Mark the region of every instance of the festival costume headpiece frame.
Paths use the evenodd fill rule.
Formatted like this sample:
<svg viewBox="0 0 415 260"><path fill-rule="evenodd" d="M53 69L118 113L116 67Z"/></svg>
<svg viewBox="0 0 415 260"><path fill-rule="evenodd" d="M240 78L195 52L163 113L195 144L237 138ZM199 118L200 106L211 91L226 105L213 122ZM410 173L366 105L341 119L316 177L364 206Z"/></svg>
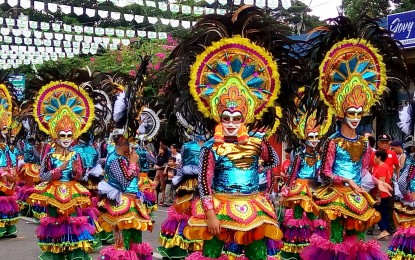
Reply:
<svg viewBox="0 0 415 260"><path fill-rule="evenodd" d="M34 105L34 112L35 118L41 130L53 138L58 138L58 133L61 131L72 131L74 139L78 138L81 134L87 132L94 118L94 105L87 93L72 82L64 81L56 81L43 86L40 90Z"/></svg>
<svg viewBox="0 0 415 260"><path fill-rule="evenodd" d="M12 122L12 98L5 84L0 84L0 125L1 129L4 127L8 128L11 126Z"/></svg>
<svg viewBox="0 0 415 260"><path fill-rule="evenodd" d="M238 36L230 38L225 38L215 43L198 56L191 69L191 78L189 84L191 93L198 105L198 109L202 112L205 117L212 118L219 123L221 114L225 111L235 112L238 111L243 115L245 124L251 123L260 118L268 107L275 106L275 101L279 92L280 87L279 74L277 69L277 65L272 56L263 48L252 43L249 39Z"/></svg>
<svg viewBox="0 0 415 260"><path fill-rule="evenodd" d="M345 118L345 111L349 108L363 108L363 114L366 115L370 113L370 108L381 99L382 94L386 87L387 78L385 65L379 51L375 48L367 41L363 39L348 39L336 43L327 53L320 67L320 73L319 86L320 94L326 105L330 108L330 112L341 118Z"/></svg>

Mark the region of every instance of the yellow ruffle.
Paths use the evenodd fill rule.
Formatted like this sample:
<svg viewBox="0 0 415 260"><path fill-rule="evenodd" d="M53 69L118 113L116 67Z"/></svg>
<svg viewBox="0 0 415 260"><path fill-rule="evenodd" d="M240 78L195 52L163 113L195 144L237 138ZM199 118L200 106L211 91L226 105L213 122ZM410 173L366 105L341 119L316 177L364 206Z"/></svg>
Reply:
<svg viewBox="0 0 415 260"><path fill-rule="evenodd" d="M375 202L371 196L366 192L359 194L353 191L350 187L342 185L328 185L330 186L321 187L316 190L315 197L315 202L321 210L323 210L330 220L334 220L340 217L344 218L346 221L346 229L353 230L362 231L377 223L380 219L380 214L372 207Z"/></svg>
<svg viewBox="0 0 415 260"><path fill-rule="evenodd" d="M40 165L32 163L26 163L20 168L19 173L19 178L27 183L39 183L40 181Z"/></svg>
<svg viewBox="0 0 415 260"><path fill-rule="evenodd" d="M303 248L309 245L310 244L296 244L284 243L282 249L281 247L281 251L287 252L288 253L299 254Z"/></svg>
<svg viewBox="0 0 415 260"><path fill-rule="evenodd" d="M15 185L14 183L4 182L0 181L0 192L2 192L6 195L9 196L13 196L15 191Z"/></svg>
<svg viewBox="0 0 415 260"><path fill-rule="evenodd" d="M388 255L390 260L415 260L415 254L406 254L403 252L399 250L395 252L388 251Z"/></svg>
<svg viewBox="0 0 415 260"><path fill-rule="evenodd" d="M202 249L203 244L203 240L187 240L180 236L176 235L175 236L171 238L167 238L160 235L159 237L159 241L162 247L167 248L172 248L176 246L177 246L184 250L195 251L201 251Z"/></svg>
<svg viewBox="0 0 415 260"><path fill-rule="evenodd" d="M289 191L288 195L281 197L281 203L284 207L289 208L293 208L297 205L301 206L306 212L312 212L316 215L319 215L319 211L318 207L314 202L312 196L312 191L307 180L297 179L292 185Z"/></svg>
<svg viewBox="0 0 415 260"><path fill-rule="evenodd" d="M69 251L73 251L77 249L81 249L87 253L94 251L91 245L91 242L87 241L79 241L81 242L63 244L43 243L38 243L40 248L43 252L62 253L68 252Z"/></svg>
<svg viewBox="0 0 415 260"><path fill-rule="evenodd" d="M17 218L9 219L1 219L0 222L0 228L3 228L7 226L11 226L17 224L17 223L19 220L18 216Z"/></svg>
<svg viewBox="0 0 415 260"><path fill-rule="evenodd" d="M49 205L57 208L61 214L70 214L74 212L77 207L84 206L88 206L90 203L90 194L88 190L82 185L75 181L64 182L58 181L53 181L49 182L45 182L41 183L35 187L35 192L26 200L30 205L39 204L45 207Z"/></svg>
<svg viewBox="0 0 415 260"><path fill-rule="evenodd" d="M121 195L121 202L116 206L112 200L106 199L102 200L98 205L98 206L106 211L101 213L101 225L103 229L107 232L113 231L116 225L120 230L129 229L136 229L141 231L145 231L147 230L152 231L153 225L151 218L144 204L138 199L133 196L125 195Z"/></svg>
<svg viewBox="0 0 415 260"><path fill-rule="evenodd" d="M189 192L194 192L196 189L197 191L198 183L197 177L193 178L191 178L186 180L177 187L176 192L182 192L180 191Z"/></svg>
<svg viewBox="0 0 415 260"><path fill-rule="evenodd" d="M412 227L415 223L415 208L405 205L401 202L399 201L394 203L394 215L393 213L395 223L399 226Z"/></svg>

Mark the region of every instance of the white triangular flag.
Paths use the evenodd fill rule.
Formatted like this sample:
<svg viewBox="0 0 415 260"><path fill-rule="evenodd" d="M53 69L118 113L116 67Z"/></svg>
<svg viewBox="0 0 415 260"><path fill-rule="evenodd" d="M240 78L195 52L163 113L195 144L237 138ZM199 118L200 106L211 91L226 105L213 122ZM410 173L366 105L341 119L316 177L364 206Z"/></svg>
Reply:
<svg viewBox="0 0 415 260"><path fill-rule="evenodd" d="M194 14L197 15L202 15L204 11L204 7L193 7L194 11Z"/></svg>
<svg viewBox="0 0 415 260"><path fill-rule="evenodd" d="M129 22L130 22L134 19L134 15L132 14L123 14L124 20L128 21Z"/></svg>
<svg viewBox="0 0 415 260"><path fill-rule="evenodd" d="M244 0L244 4L247 5L253 5L254 4L254 0Z"/></svg>
<svg viewBox="0 0 415 260"><path fill-rule="evenodd" d="M50 54L54 52L54 48L52 47L46 47L45 49L46 53Z"/></svg>
<svg viewBox="0 0 415 260"><path fill-rule="evenodd" d="M12 43L13 39L12 37L8 36L4 36L4 42L10 44Z"/></svg>
<svg viewBox="0 0 415 260"><path fill-rule="evenodd" d="M77 42L76 41L72 42L73 49L74 48L80 48L80 42Z"/></svg>
<svg viewBox="0 0 415 260"><path fill-rule="evenodd" d="M157 38L162 39L167 39L167 33L165 32L159 32L158 35L159 37Z"/></svg>
<svg viewBox="0 0 415 260"><path fill-rule="evenodd" d="M109 49L112 50L117 50L118 48L117 44L110 44L109 47L110 45Z"/></svg>
<svg viewBox="0 0 415 260"><path fill-rule="evenodd" d="M116 32L116 36L119 37L125 37L125 31L122 29L117 29Z"/></svg>
<svg viewBox="0 0 415 260"><path fill-rule="evenodd" d="M98 43L91 43L90 45L92 49L98 49L99 45Z"/></svg>
<svg viewBox="0 0 415 260"><path fill-rule="evenodd" d="M101 43L103 41L102 37L97 37L95 36L94 38L94 42L97 43Z"/></svg>
<svg viewBox="0 0 415 260"><path fill-rule="evenodd" d="M185 14L190 14L192 13L192 9L191 6L186 5L182 5L182 13Z"/></svg>
<svg viewBox="0 0 415 260"><path fill-rule="evenodd" d="M176 4L171 4L170 7L170 11L174 13L178 13L180 10L180 6Z"/></svg>
<svg viewBox="0 0 415 260"><path fill-rule="evenodd" d="M20 7L22 7L24 9L29 9L31 6L31 1L29 0L20 0Z"/></svg>
<svg viewBox="0 0 415 260"><path fill-rule="evenodd" d="M174 27L178 27L180 22L180 21L175 19L171 19L170 22L171 26Z"/></svg>
<svg viewBox="0 0 415 260"><path fill-rule="evenodd" d="M291 0L281 0L282 4L282 7L285 9L287 9L291 7Z"/></svg>
<svg viewBox="0 0 415 260"><path fill-rule="evenodd" d="M43 37L43 32L41 31L34 31L34 37L38 39L42 39Z"/></svg>
<svg viewBox="0 0 415 260"><path fill-rule="evenodd" d="M85 10L85 14L89 17L91 17L89 18L95 17L96 13L96 10L94 9L87 8Z"/></svg>
<svg viewBox="0 0 415 260"><path fill-rule="evenodd" d="M41 30L47 31L50 30L50 24L46 22L41 22L40 25Z"/></svg>
<svg viewBox="0 0 415 260"><path fill-rule="evenodd" d="M24 59L23 63L24 61L24 65L30 65L31 63L30 59Z"/></svg>
<svg viewBox="0 0 415 260"><path fill-rule="evenodd" d="M36 47L34 46L28 46L28 51L34 53L36 51Z"/></svg>
<svg viewBox="0 0 415 260"><path fill-rule="evenodd" d="M43 44L46 46L52 46L52 41L47 39L45 39L44 41L43 39Z"/></svg>
<svg viewBox="0 0 415 260"><path fill-rule="evenodd" d="M113 20L119 20L121 16L121 13L117 12L112 12L111 11L110 16Z"/></svg>
<svg viewBox="0 0 415 260"><path fill-rule="evenodd" d="M80 16L84 14L84 9L81 7L73 7L73 11L76 15Z"/></svg>
<svg viewBox="0 0 415 260"><path fill-rule="evenodd" d="M168 7L166 3L164 2L159 2L158 5L160 10L163 11L167 11Z"/></svg>
<svg viewBox="0 0 415 260"><path fill-rule="evenodd" d="M161 22L163 25L167 25L170 24L170 19L160 18Z"/></svg>
<svg viewBox="0 0 415 260"><path fill-rule="evenodd" d="M155 8L156 7L156 3L153 1L146 1L146 6L149 7L154 7Z"/></svg>
<svg viewBox="0 0 415 260"><path fill-rule="evenodd" d="M205 8L205 14L214 14L215 10L212 8Z"/></svg>
<svg viewBox="0 0 415 260"><path fill-rule="evenodd" d="M157 33L152 31L149 31L148 34L148 38L151 39L156 39L157 37Z"/></svg>
<svg viewBox="0 0 415 260"><path fill-rule="evenodd" d="M71 46L71 42L69 41L63 41L63 46L66 48L70 48Z"/></svg>
<svg viewBox="0 0 415 260"><path fill-rule="evenodd" d="M10 47L12 51L17 52L18 50L18 46L14 45L11 45Z"/></svg>
<svg viewBox="0 0 415 260"><path fill-rule="evenodd" d="M51 56L51 60L55 61L59 58L58 57L56 53L51 53L50 58Z"/></svg>
<svg viewBox="0 0 415 260"><path fill-rule="evenodd" d="M84 28L84 32L87 34L93 34L94 32L94 28L90 26L85 26Z"/></svg>
<svg viewBox="0 0 415 260"><path fill-rule="evenodd" d="M226 13L226 9L222 9L218 8L217 10L216 8L216 13L220 15L225 15Z"/></svg>
<svg viewBox="0 0 415 260"><path fill-rule="evenodd" d="M15 37L14 40L15 40L15 44L18 44L19 45L23 43L23 41L21 37Z"/></svg>
<svg viewBox="0 0 415 260"><path fill-rule="evenodd" d="M110 42L110 38L108 37L104 37L103 36L102 41L104 44L109 44Z"/></svg>
<svg viewBox="0 0 415 260"><path fill-rule="evenodd" d="M90 52L93 56L94 55L97 53L97 49L93 48L90 48Z"/></svg>
<svg viewBox="0 0 415 260"><path fill-rule="evenodd" d="M52 30L56 32L60 31L61 29L61 25L58 23L52 23Z"/></svg>
<svg viewBox="0 0 415 260"><path fill-rule="evenodd" d="M17 26L22 29L27 29L28 27L28 20L23 20L19 19L17 22Z"/></svg>
<svg viewBox="0 0 415 260"><path fill-rule="evenodd" d="M108 11L102 10L98 10L98 15L102 18L107 18L108 16Z"/></svg>
<svg viewBox="0 0 415 260"><path fill-rule="evenodd" d="M62 43L62 41L60 40L53 40L53 45L56 47L60 47Z"/></svg>
<svg viewBox="0 0 415 260"><path fill-rule="evenodd" d="M53 33L49 32L44 32L44 37L49 40L51 40L53 37Z"/></svg>
<svg viewBox="0 0 415 260"><path fill-rule="evenodd" d="M71 49L71 52L68 52L67 55L68 58L73 58L74 56L74 54Z"/></svg>
<svg viewBox="0 0 415 260"><path fill-rule="evenodd" d="M3 35L9 35L10 33L10 29L8 28L3 28L3 26L0 30L0 33Z"/></svg>
<svg viewBox="0 0 415 260"><path fill-rule="evenodd" d="M65 40L71 42L73 38L73 35L71 34L65 34L64 36Z"/></svg>
<svg viewBox="0 0 415 260"><path fill-rule="evenodd" d="M58 5L54 3L48 3L47 5L49 11L53 13L56 13L57 11L57 9Z"/></svg>
<svg viewBox="0 0 415 260"><path fill-rule="evenodd" d="M156 17L148 17L148 19L149 23L154 24L156 24L158 22L158 18Z"/></svg>
<svg viewBox="0 0 415 260"><path fill-rule="evenodd" d="M81 35L75 35L74 37L75 41L79 42L83 41L83 37L85 36Z"/></svg>
<svg viewBox="0 0 415 260"><path fill-rule="evenodd" d="M134 2L139 5L142 6L144 6L144 1L142 0L135 0Z"/></svg>
<svg viewBox="0 0 415 260"><path fill-rule="evenodd" d="M34 9L38 11L44 11L45 9L45 4L44 2L34 1Z"/></svg>
<svg viewBox="0 0 415 260"><path fill-rule="evenodd" d="M31 38L24 38L24 44L28 45L32 45L33 43L33 39Z"/></svg>
<svg viewBox="0 0 415 260"><path fill-rule="evenodd" d="M99 36L101 36L105 34L105 29L104 28L96 27L95 30L95 34Z"/></svg>
<svg viewBox="0 0 415 260"><path fill-rule="evenodd" d="M61 58L65 58L66 57L66 53L64 52L60 52L62 53L58 53L59 57Z"/></svg>
<svg viewBox="0 0 415 260"><path fill-rule="evenodd" d="M222 5L226 5L227 4L227 0L218 0L218 2Z"/></svg>
<svg viewBox="0 0 415 260"><path fill-rule="evenodd" d="M132 38L135 37L135 30L126 30L126 35L128 38Z"/></svg>
<svg viewBox="0 0 415 260"><path fill-rule="evenodd" d="M147 36L147 32L146 31L138 30L137 33L138 36L141 37L146 37Z"/></svg>
<svg viewBox="0 0 415 260"><path fill-rule="evenodd" d="M83 32L83 27L81 26L74 26L74 31L78 34L84 33Z"/></svg>
<svg viewBox="0 0 415 260"><path fill-rule="evenodd" d="M63 40L64 36L62 33L55 33L55 35L54 35L56 40Z"/></svg>
<svg viewBox="0 0 415 260"><path fill-rule="evenodd" d="M38 46L43 45L43 40L36 38L34 40L34 45Z"/></svg>
<svg viewBox="0 0 415 260"><path fill-rule="evenodd" d="M115 32L114 28L105 28L105 34L108 36L113 36Z"/></svg>
<svg viewBox="0 0 415 260"><path fill-rule="evenodd" d="M126 46L130 45L130 40L128 39L122 39L121 41L122 45Z"/></svg>
<svg viewBox="0 0 415 260"><path fill-rule="evenodd" d="M264 0L256 0L255 3L255 5L261 8L264 8L266 4L266 1Z"/></svg>
<svg viewBox="0 0 415 260"><path fill-rule="evenodd" d="M89 43L91 43L93 38L91 37L93 36L84 35L84 42Z"/></svg>
<svg viewBox="0 0 415 260"><path fill-rule="evenodd" d="M7 0L7 2L10 7L14 7L17 6L18 2L18 0Z"/></svg>
<svg viewBox="0 0 415 260"><path fill-rule="evenodd" d="M14 36L18 36L22 35L22 30L18 29L12 29L12 33Z"/></svg>
<svg viewBox="0 0 415 260"><path fill-rule="evenodd" d="M10 18L5 18L6 24L8 27L12 27L15 26L15 20Z"/></svg>
<svg viewBox="0 0 415 260"><path fill-rule="evenodd" d="M29 27L32 29L36 30L38 27L38 22L36 21L29 21Z"/></svg>
<svg viewBox="0 0 415 260"><path fill-rule="evenodd" d="M235 0L234 3L234 5L240 5L241 4L241 0ZM277 1L278 1L279 0L277 0Z"/></svg>
<svg viewBox="0 0 415 260"><path fill-rule="evenodd" d="M191 27L190 21L181 21L181 24L183 28L187 29Z"/></svg>
<svg viewBox="0 0 415 260"><path fill-rule="evenodd" d="M73 26L69 25L64 24L63 27L64 32L72 32L72 27Z"/></svg>
<svg viewBox="0 0 415 260"><path fill-rule="evenodd" d="M204 0L209 4L213 4L215 1L216 0Z"/></svg>
<svg viewBox="0 0 415 260"><path fill-rule="evenodd" d="M59 5L59 6L61 10L64 14L70 14L72 11L72 7L67 5Z"/></svg>
<svg viewBox="0 0 415 260"><path fill-rule="evenodd" d="M121 40L118 38L112 38L112 42L113 44L117 44L117 45L121 43Z"/></svg>
<svg viewBox="0 0 415 260"><path fill-rule="evenodd" d="M135 15L134 18L134 19L138 24L143 23L144 19L144 16L139 15Z"/></svg>

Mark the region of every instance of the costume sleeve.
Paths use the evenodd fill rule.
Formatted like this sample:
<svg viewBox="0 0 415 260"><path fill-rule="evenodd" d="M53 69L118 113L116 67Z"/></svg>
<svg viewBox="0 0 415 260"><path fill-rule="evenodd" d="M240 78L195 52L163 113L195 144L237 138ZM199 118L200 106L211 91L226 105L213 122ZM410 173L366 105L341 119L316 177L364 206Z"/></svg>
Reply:
<svg viewBox="0 0 415 260"><path fill-rule="evenodd" d="M287 173L287 184L289 188L295 179L296 179L297 173L298 172L301 160L301 158L299 154L296 154L294 157L290 166Z"/></svg>
<svg viewBox="0 0 415 260"><path fill-rule="evenodd" d="M86 172L86 168L85 168L81 157L78 153L77 155L76 153L75 158L72 164L72 177L76 180L80 180Z"/></svg>
<svg viewBox="0 0 415 260"><path fill-rule="evenodd" d="M331 139L329 138L324 145L322 157L322 160L320 174L321 178L325 183L332 182L337 184L344 183L346 179L340 176L333 174L332 169L335 160L336 152L336 146L335 142Z"/></svg>
<svg viewBox="0 0 415 260"><path fill-rule="evenodd" d="M114 160L110 164L109 168L110 174L121 184L124 189L128 187L130 183L137 174L139 170L139 169L137 164L130 164L126 159L122 158L118 158Z"/></svg>
<svg viewBox="0 0 415 260"><path fill-rule="evenodd" d="M404 171L402 171L400 176L398 180L398 186L401 193L405 199L406 200L412 201L412 197L410 195L410 184L413 179L415 176L415 165L411 164L410 165L410 166L405 168Z"/></svg>
<svg viewBox="0 0 415 260"><path fill-rule="evenodd" d="M267 191L270 195L272 192L274 187L277 180L277 179L273 171L274 170L268 170L266 171L267 187Z"/></svg>
<svg viewBox="0 0 415 260"><path fill-rule="evenodd" d="M363 155L362 165L362 169L365 169L369 171L371 166L371 156L373 153L372 148L368 145L367 145L364 156Z"/></svg>
<svg viewBox="0 0 415 260"><path fill-rule="evenodd" d="M198 176L198 185L199 191L201 198L203 207L205 211L214 208L212 196L212 184L214 175L215 165L215 159L213 153L209 148L203 147L200 153L199 167L201 170Z"/></svg>
<svg viewBox="0 0 415 260"><path fill-rule="evenodd" d="M52 164L50 154L47 154L43 159L41 165L40 174L40 178L42 182L44 181L59 180L61 176L61 171L58 166L58 168L52 169Z"/></svg>
<svg viewBox="0 0 415 260"><path fill-rule="evenodd" d="M265 171L266 170L271 169L276 167L280 164L278 155L277 154L274 149L269 143L267 140L263 139L261 145L261 158L263 159L264 163L263 163Z"/></svg>

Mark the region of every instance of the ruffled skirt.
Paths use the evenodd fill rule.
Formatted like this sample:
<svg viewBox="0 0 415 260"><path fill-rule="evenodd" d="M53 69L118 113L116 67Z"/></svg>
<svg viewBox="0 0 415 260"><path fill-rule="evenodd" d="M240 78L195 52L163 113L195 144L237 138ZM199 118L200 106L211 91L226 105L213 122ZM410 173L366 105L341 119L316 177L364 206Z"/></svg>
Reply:
<svg viewBox="0 0 415 260"><path fill-rule="evenodd" d="M140 173L139 178L139 183L138 183L141 194L142 192L143 198L143 202L147 208L147 212L150 214L155 211L157 210L157 203L156 193L153 181L149 179L147 173Z"/></svg>
<svg viewBox="0 0 415 260"><path fill-rule="evenodd" d="M14 225L18 222L19 206L16 201L16 198L13 196L9 196L0 193L0 231L3 230L8 227ZM0 232L0 238L3 234L3 232Z"/></svg>

